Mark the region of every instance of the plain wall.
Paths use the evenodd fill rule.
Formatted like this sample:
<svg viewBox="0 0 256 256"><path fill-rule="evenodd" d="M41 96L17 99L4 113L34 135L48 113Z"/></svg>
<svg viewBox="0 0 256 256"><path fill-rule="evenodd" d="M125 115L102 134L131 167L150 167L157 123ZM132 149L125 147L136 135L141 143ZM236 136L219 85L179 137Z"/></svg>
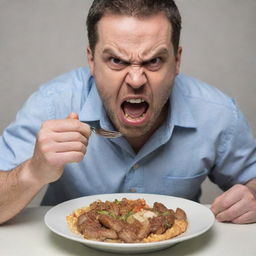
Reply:
<svg viewBox="0 0 256 256"><path fill-rule="evenodd" d="M86 49L87 43L85 22L88 9L92 1L79 0L0 0L0 129L0 133L15 118L15 114L30 94L43 83L48 81L58 75L80 66L86 65ZM236 99L252 127L255 135L256 129L255 101L256 89L255 81L256 63L256 53L255 49L256 41L256 0L177 0L183 20L183 25L181 43L183 50L182 72L193 76L219 88L226 93ZM218 188L207 181L203 183L203 190L202 203L209 203L221 192ZM32 202L32 206L37 204L43 193Z"/></svg>

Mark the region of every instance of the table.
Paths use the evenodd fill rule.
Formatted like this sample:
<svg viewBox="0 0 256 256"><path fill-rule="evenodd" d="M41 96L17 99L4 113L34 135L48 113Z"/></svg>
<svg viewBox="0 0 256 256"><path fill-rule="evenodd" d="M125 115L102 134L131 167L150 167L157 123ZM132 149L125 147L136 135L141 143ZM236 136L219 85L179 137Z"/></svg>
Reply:
<svg viewBox="0 0 256 256"><path fill-rule="evenodd" d="M31 208L26 208L17 216L8 222L0 226L0 256L11 256L16 255L23 256L33 255L38 256L42 255L53 256L63 256L67 255L78 256L82 255L91 256L109 256L114 254L91 249L77 242L66 239L55 234L48 229L44 223L44 216L51 207L35 207ZM226 223L220 223L216 221L214 225L210 230L198 237L185 241L167 249L155 252L144 254L127 254L125 255L171 256L169 255L182 256L191 255L202 256L218 256L223 255L256 256L256 224L247 224L241 225Z"/></svg>

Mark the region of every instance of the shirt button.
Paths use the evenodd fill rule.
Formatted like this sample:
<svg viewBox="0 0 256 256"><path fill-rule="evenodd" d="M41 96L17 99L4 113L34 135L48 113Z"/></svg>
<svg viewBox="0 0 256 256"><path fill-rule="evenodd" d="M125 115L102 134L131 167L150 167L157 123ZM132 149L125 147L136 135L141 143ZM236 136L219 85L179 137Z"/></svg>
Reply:
<svg viewBox="0 0 256 256"><path fill-rule="evenodd" d="M137 190L133 188L129 190L131 191L129 192L135 193L136 191Z"/></svg>
<svg viewBox="0 0 256 256"><path fill-rule="evenodd" d="M135 164L133 167L133 169L136 169L140 167L139 164Z"/></svg>

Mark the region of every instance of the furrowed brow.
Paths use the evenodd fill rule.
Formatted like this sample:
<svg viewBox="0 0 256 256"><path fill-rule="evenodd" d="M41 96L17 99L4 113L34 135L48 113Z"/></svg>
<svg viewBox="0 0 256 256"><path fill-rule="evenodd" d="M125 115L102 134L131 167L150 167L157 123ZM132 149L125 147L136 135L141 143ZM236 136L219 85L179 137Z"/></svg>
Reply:
<svg viewBox="0 0 256 256"><path fill-rule="evenodd" d="M117 52L111 48L106 48L103 50L103 54L106 55L106 54L109 55L115 56L119 58L122 58L121 54Z"/></svg>
<svg viewBox="0 0 256 256"><path fill-rule="evenodd" d="M167 48L161 48L157 50L151 54L149 54L151 55L145 58L146 59L145 62L149 61L157 57L161 56L165 57L163 56L168 56L169 54L169 53Z"/></svg>

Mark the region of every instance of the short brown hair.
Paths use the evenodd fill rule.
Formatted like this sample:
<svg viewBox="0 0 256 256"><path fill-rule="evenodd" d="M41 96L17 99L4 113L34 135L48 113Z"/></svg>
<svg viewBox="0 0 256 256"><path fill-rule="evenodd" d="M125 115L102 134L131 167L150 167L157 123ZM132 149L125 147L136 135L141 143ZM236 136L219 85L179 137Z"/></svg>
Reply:
<svg viewBox="0 0 256 256"><path fill-rule="evenodd" d="M176 54L179 46L181 25L181 18L180 13L174 1L175 0L94 0L88 14L87 21L87 31L88 35L89 45L93 53L98 40L97 29L97 24L102 17L107 13L124 15L136 17L145 17L156 14L163 11L166 15L172 26L172 38L171 38L175 53Z"/></svg>

